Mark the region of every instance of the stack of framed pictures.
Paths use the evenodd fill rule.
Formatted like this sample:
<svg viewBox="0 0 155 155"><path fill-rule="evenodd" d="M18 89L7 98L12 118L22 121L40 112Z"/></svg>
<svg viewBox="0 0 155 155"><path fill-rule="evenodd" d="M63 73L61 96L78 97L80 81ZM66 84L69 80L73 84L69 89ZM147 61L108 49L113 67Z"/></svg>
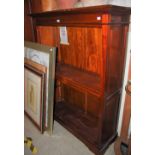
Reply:
<svg viewBox="0 0 155 155"><path fill-rule="evenodd" d="M24 42L25 46L24 50L25 54L24 63L24 109L25 113L36 126L42 133L46 130L50 134L52 133L53 119L53 112L54 98L55 68L56 48L53 48L36 43L28 42Z"/></svg>

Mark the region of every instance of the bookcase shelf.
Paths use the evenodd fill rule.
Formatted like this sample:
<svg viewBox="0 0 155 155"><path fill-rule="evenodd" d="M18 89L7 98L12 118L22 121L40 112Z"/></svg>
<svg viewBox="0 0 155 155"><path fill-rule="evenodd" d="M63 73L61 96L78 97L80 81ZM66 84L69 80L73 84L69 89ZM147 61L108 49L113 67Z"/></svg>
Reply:
<svg viewBox="0 0 155 155"><path fill-rule="evenodd" d="M93 94L98 96L99 95L101 94L101 90L100 79L99 75L92 73L84 71L81 70L72 66L64 64L57 64L56 71L56 79L61 80L61 82L65 83L65 84L69 83L71 87L72 86L76 88L79 88L81 90L86 91Z"/></svg>
<svg viewBox="0 0 155 155"><path fill-rule="evenodd" d="M57 102L55 105L55 119L60 123L64 125L67 129L71 130L76 134L82 138L86 139L86 140L90 141L95 144L97 140L97 135L98 127L97 129L98 123L98 118L94 117L91 115L85 115L85 113L80 109L76 108L73 106L68 106L68 104L64 102Z"/></svg>

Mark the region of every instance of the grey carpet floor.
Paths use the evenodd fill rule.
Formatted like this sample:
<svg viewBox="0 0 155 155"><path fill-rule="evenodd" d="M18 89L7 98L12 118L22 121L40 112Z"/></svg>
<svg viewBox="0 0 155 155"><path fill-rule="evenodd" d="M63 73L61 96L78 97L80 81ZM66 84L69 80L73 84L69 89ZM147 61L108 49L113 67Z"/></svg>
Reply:
<svg viewBox="0 0 155 155"><path fill-rule="evenodd" d="M24 119L24 137L31 137L33 140L33 144L37 147L38 153L37 151L36 155L94 155L81 141L74 136L62 126L58 123L59 122L54 121L54 128L52 136L50 136L46 133L42 134L40 134L39 130L33 125L29 119L25 116ZM114 150L113 143L108 149L104 155L115 155ZM32 154L29 149L25 146L24 149L24 155L32 155Z"/></svg>

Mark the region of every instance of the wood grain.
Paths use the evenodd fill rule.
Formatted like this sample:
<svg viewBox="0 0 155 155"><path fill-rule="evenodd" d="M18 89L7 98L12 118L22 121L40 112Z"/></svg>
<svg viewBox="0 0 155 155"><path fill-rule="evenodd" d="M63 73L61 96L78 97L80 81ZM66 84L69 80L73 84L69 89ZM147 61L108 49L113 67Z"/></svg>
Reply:
<svg viewBox="0 0 155 155"><path fill-rule="evenodd" d="M102 40L102 29L100 28L77 28L69 27L67 28L69 43L69 45L61 45L60 43L60 49L58 55L60 54L61 59L61 63L68 64L78 68L84 70L96 73L100 75L101 73L101 62ZM82 57L83 59L80 58Z"/></svg>
<svg viewBox="0 0 155 155"><path fill-rule="evenodd" d="M29 13L30 15L31 11L29 0L24 0L24 40L30 41L34 41L33 26L31 17L28 16Z"/></svg>
<svg viewBox="0 0 155 155"><path fill-rule="evenodd" d="M37 42L38 42L42 44L55 47L56 46L58 46L58 29L57 27L45 26L40 26L38 27L37 28Z"/></svg>
<svg viewBox="0 0 155 155"><path fill-rule="evenodd" d="M31 4L31 12L34 13L41 13L42 11L42 0L29 0Z"/></svg>

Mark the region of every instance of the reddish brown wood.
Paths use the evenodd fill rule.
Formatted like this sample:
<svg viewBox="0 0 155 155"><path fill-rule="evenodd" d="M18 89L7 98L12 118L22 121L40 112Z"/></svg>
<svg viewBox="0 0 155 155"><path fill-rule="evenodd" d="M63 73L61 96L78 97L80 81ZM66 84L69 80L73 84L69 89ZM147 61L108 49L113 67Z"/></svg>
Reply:
<svg viewBox="0 0 155 155"><path fill-rule="evenodd" d="M75 26L76 24L80 24L80 26L84 26L87 25L87 27L90 23L93 27L95 24L95 28L97 23L98 26L101 26L101 21L102 19L101 20L97 20L97 17L101 17L102 18L102 15L100 14L83 14L85 15L81 14L72 14L68 16L68 14L64 15L55 16L51 18L45 17L41 17L37 18L37 25L43 25L41 26L50 25L54 25L52 26L58 25L63 26L63 25L65 26L66 24L70 26ZM82 16L83 18L80 17ZM60 22L57 21L59 20Z"/></svg>
<svg viewBox="0 0 155 155"><path fill-rule="evenodd" d="M58 46L58 29L56 27L46 26L40 26L36 28L37 30L37 42L38 42L45 45L52 46Z"/></svg>
<svg viewBox="0 0 155 155"><path fill-rule="evenodd" d="M50 45L54 44L52 40L53 35L47 26L53 28L61 26L63 25L67 27L69 45L64 45L59 43L59 31L57 28L58 48L58 57L56 71L56 78L57 82L55 106L55 119L79 138L96 154L102 154L114 139L117 135L117 128L120 94L122 87L122 79L124 67L126 40L126 36L128 29L130 8L119 7L117 6L107 5L105 6L91 7L52 11L39 14L32 14L33 19L36 20L37 34L38 41L41 43Z"/></svg>
<svg viewBox="0 0 155 155"><path fill-rule="evenodd" d="M102 29L100 28L90 28L68 27L67 29L69 41L69 45L64 45L60 44L60 52L57 54L60 54L61 59L61 63L72 65L81 69L84 70L90 71L99 74L101 74L101 65L102 37ZM80 58L82 57L83 59Z"/></svg>
<svg viewBox="0 0 155 155"><path fill-rule="evenodd" d="M116 131L117 129L117 125L118 111L119 105L120 93L118 93L116 94L108 100L105 102L103 116L103 120L102 135L102 142L104 142L108 140L111 136L112 135L118 131Z"/></svg>
<svg viewBox="0 0 155 155"><path fill-rule="evenodd" d="M86 112L90 114L99 119L99 113L101 105L101 102L99 102L100 100L98 99L100 98L95 95L88 93L87 98L88 102L87 100L88 104L87 102L87 110L86 108L87 111Z"/></svg>
<svg viewBox="0 0 155 155"><path fill-rule="evenodd" d="M74 107L76 106L68 106L68 103L62 102L58 103L57 103L56 107L56 111L55 115L57 120L66 125L64 126L70 126L68 127L73 129L71 130L74 130L79 133L80 136L90 142L95 144L97 140L97 126L98 122L96 118L90 115L85 115L81 109L77 108Z"/></svg>
<svg viewBox="0 0 155 155"><path fill-rule="evenodd" d="M99 27L103 24L117 24L128 24L129 22L129 18L128 14L130 14L130 10L131 9L122 7L109 5L106 5L102 6L88 7L82 8L78 8L62 10L55 10L42 13L31 14L36 20L37 25L53 25L65 26L66 24L69 26L77 26L77 24L80 26L87 26ZM103 14L111 14L116 16L115 19L113 19L107 23L108 22L102 22L105 20L101 18ZM118 18L121 18L120 15L124 15L123 16L121 20ZM58 19L59 21L59 22L57 21ZM117 16L117 20L116 18Z"/></svg>
<svg viewBox="0 0 155 155"><path fill-rule="evenodd" d="M80 70L80 69L67 65L62 64L64 65L57 64L56 73L56 78L62 81L63 83L71 85L72 87L76 87L76 89L80 89L82 91L83 89L83 92L87 91L96 95L101 94L100 79L98 75L93 73L88 72Z"/></svg>
<svg viewBox="0 0 155 155"><path fill-rule="evenodd" d="M102 135L103 121L104 117L103 119L104 109L104 104L103 104L105 99L104 98L104 91L105 87L104 86L106 81L105 80L106 65L107 51L106 53L108 46L108 32L109 26L107 25L102 25L102 45L101 60L101 67L102 65L101 69L102 67L101 74L101 86L103 90L103 94L100 99L101 104L102 103L100 107L99 116L100 114L100 119L98 131L98 145L101 145L102 141ZM104 23L108 23L109 19L109 15L108 14L104 14L103 16L102 14L102 22Z"/></svg>
<svg viewBox="0 0 155 155"><path fill-rule="evenodd" d="M125 33L125 28L124 26L120 26L114 25L109 27L109 39L108 44L109 42L107 56L108 57L107 66L106 70L107 70L106 76L106 80L107 82L105 87L106 91L106 96L108 96L115 92L116 91L121 88L122 82L124 61L125 59L125 50L123 49L124 43L124 38L126 31ZM117 56L117 60L116 58Z"/></svg>
<svg viewBox="0 0 155 155"><path fill-rule="evenodd" d="M38 13L42 12L42 0L29 0L31 4L31 9L32 13Z"/></svg>
<svg viewBox="0 0 155 155"><path fill-rule="evenodd" d="M29 0L24 0L24 40L31 41L35 40L34 39L33 33L32 20L30 16L27 15L31 13L31 10Z"/></svg>
<svg viewBox="0 0 155 155"><path fill-rule="evenodd" d="M86 57L86 53L84 47L84 29L78 27L72 28L74 27L68 27L67 29L68 35L69 45L66 45L60 44L60 48L61 62L62 63L74 66L74 67L78 67L78 68L82 69L86 68L86 63L85 59L81 59L81 57Z"/></svg>
<svg viewBox="0 0 155 155"><path fill-rule="evenodd" d="M84 96L85 98L84 94L76 89L75 89L72 87L68 87L68 85L63 84L62 91L62 98L66 103L67 104L74 106L83 110L84 112L84 108L86 107L84 107L85 103Z"/></svg>
<svg viewBox="0 0 155 155"><path fill-rule="evenodd" d="M57 10L49 11L42 13L33 13L32 16L35 17L44 17L57 16L61 15L60 16L66 15L70 14L68 15L75 14L98 14L96 13L105 14L111 14L115 16L118 15L122 15L128 17L128 16L131 12L131 9L129 7L125 7L110 5L103 5L99 6L86 7L78 8L74 8ZM129 22L128 20L125 22ZM73 20L75 20L74 18Z"/></svg>
<svg viewBox="0 0 155 155"><path fill-rule="evenodd" d="M44 73L47 73L47 68L46 67L31 60L27 58L24 58L24 63L27 64L32 67Z"/></svg>
<svg viewBox="0 0 155 155"><path fill-rule="evenodd" d="M101 75L101 69L102 53L102 29L100 28L86 28L84 33L83 36L85 40L84 50L86 53L86 58L84 58L86 62L86 70L96 73L99 75Z"/></svg>

